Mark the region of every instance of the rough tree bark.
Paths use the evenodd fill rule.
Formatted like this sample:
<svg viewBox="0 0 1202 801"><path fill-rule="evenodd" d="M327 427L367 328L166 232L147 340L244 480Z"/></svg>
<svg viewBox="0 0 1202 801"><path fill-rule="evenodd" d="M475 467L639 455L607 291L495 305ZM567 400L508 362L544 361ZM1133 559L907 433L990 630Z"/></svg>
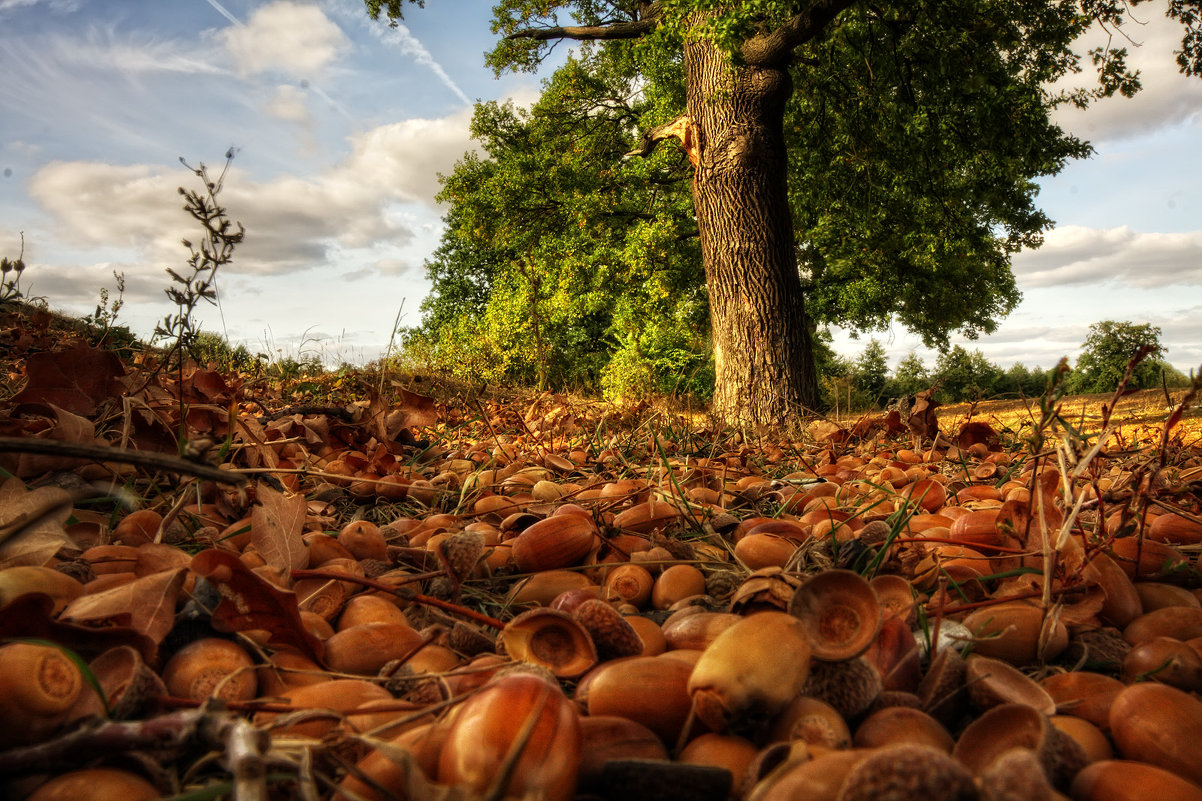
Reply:
<svg viewBox="0 0 1202 801"><path fill-rule="evenodd" d="M786 63L770 66L741 65L734 69L713 44L700 39L687 44L684 51L688 112L697 149L693 192L709 294L716 373L713 411L730 424L783 425L806 409L817 409L818 391L810 329L798 273L786 181L786 150L783 133L783 113L792 89Z"/></svg>

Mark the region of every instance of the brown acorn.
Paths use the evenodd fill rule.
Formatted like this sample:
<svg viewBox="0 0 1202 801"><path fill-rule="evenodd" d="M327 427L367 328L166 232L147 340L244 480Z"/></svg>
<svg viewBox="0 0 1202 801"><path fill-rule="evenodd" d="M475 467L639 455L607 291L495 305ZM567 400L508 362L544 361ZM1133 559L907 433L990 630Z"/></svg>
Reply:
<svg viewBox="0 0 1202 801"><path fill-rule="evenodd" d="M1146 762L1168 770L1202 787L1202 762L1197 758L1196 743L1202 742L1202 702L1192 695L1175 688L1155 682L1145 682L1127 687L1115 699L1110 710L1110 731L1119 753L1123 758Z"/></svg>
<svg viewBox="0 0 1202 801"><path fill-rule="evenodd" d="M502 775L502 767L507 769L507 779L496 795L506 797L523 797L536 792L547 801L570 801L575 794L581 757L582 737L578 712L557 685L531 674L512 674L496 678L464 703L455 714L439 758L437 779L439 783L462 788L471 794L483 795Z"/></svg>
<svg viewBox="0 0 1202 801"><path fill-rule="evenodd" d="M741 619L717 637L705 650L690 675L688 689L698 718L716 731L721 731L729 722L746 714L776 715L801 690L809 673L811 645L802 621L784 612L765 611Z"/></svg>
<svg viewBox="0 0 1202 801"><path fill-rule="evenodd" d="M144 778L128 771L111 768L88 768L63 773L48 780L27 797L26 801L78 801L83 798L92 801L150 801L163 797L156 787Z"/></svg>
<svg viewBox="0 0 1202 801"><path fill-rule="evenodd" d="M520 572L530 573L563 568L579 564L598 543L596 526L590 518L578 515L564 515L545 518L527 528L513 540L513 560Z"/></svg>
<svg viewBox="0 0 1202 801"><path fill-rule="evenodd" d="M76 664L57 648L38 644L16 642L0 645L0 717L4 722L0 735L0 747L37 742L46 737L64 721L83 691L84 685L82 674Z"/></svg>
<svg viewBox="0 0 1202 801"><path fill-rule="evenodd" d="M1104 760L1089 765L1078 773L1071 786L1071 796L1074 801L1202 801L1202 788L1170 771L1144 762L1124 760Z"/></svg>
<svg viewBox="0 0 1202 801"><path fill-rule="evenodd" d="M654 657L635 657L611 661L602 665L585 679L589 680L587 703L589 716L615 715L638 722L655 732L666 745L675 745L690 713L692 703L688 688L689 678L694 666L686 662L662 655Z"/></svg>
<svg viewBox="0 0 1202 801"><path fill-rule="evenodd" d="M162 677L170 696L203 701L213 696L228 701L243 701L255 698L257 691L257 680L252 659L243 648L233 641L217 638L202 638L188 644L174 654L164 667Z"/></svg>

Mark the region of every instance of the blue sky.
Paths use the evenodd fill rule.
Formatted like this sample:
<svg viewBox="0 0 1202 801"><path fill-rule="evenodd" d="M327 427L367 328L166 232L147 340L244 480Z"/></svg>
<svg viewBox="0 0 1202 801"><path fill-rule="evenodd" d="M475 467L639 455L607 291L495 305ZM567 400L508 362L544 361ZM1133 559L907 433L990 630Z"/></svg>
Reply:
<svg viewBox="0 0 1202 801"><path fill-rule="evenodd" d="M115 269L125 274L126 304L120 319L143 335L173 309L164 294L166 266L180 267L188 256L179 239L193 234L175 188L195 182L178 158L219 168L227 147L238 148L222 199L249 234L220 278L221 309L203 309L203 326L271 354L364 362L381 354L399 312L403 324L415 324L427 287L421 265L438 244L443 210L434 201L438 180L468 148L472 101L498 99L533 100L541 76L494 77L482 60L492 41L489 1L435 0L408 10L405 24L395 29L368 19L360 0L0 0L0 253L14 257L25 233L26 287L64 311L90 312ZM1108 100L1085 112L1064 111L1059 122L1093 142L1098 153L1042 183L1041 205L1057 223L1038 252L1018 254L1013 265L1025 300L992 337L965 343L1005 367L1016 361L1050 368L1063 354L1074 359L1091 323L1107 318L1159 325L1170 361L1185 371L1202 365L1202 82L1177 75L1171 53L1178 37L1151 2L1136 11L1131 62L1143 70L1145 90L1133 100ZM884 332L836 332L836 348L854 356L870 335L881 339L894 363L913 349L932 365L935 356L900 327Z"/></svg>

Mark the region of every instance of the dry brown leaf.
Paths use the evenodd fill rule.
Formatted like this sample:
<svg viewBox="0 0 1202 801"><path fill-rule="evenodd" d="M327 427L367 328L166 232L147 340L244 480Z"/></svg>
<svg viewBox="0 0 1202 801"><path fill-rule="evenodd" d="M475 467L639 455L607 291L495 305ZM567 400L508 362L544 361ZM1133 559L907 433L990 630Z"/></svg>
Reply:
<svg viewBox="0 0 1202 801"><path fill-rule="evenodd" d="M69 412L50 403L42 404L21 404L13 412L24 417L35 416L51 421L51 428L36 433L38 437L68 443L92 445L97 443L94 424L86 418ZM17 456L13 471L18 477L25 478L42 475L55 470L71 469L89 461L74 457L54 456L38 454L22 453Z"/></svg>
<svg viewBox="0 0 1202 801"><path fill-rule="evenodd" d="M19 478L9 478L0 488L0 568L21 565L42 565L55 555L62 546L72 542L65 529L65 524L73 510L73 501L69 492L57 487L41 487L30 492Z"/></svg>
<svg viewBox="0 0 1202 801"><path fill-rule="evenodd" d="M110 589L82 596L69 604L60 616L63 621L70 622L98 624L127 617L131 628L144 635L157 644L170 632L175 622L176 604L187 573L185 567L156 573Z"/></svg>
<svg viewBox="0 0 1202 801"><path fill-rule="evenodd" d="M93 348L81 342L70 349L30 355L26 367L28 381L25 387L9 400L13 403L51 403L70 412L86 416L91 415L102 401L121 395L125 388L118 379L126 373L116 353Z"/></svg>
<svg viewBox="0 0 1202 801"><path fill-rule="evenodd" d="M190 563L192 571L212 583L218 590L222 599L213 613L213 622L223 630L240 631L257 629L269 631L269 644L293 647L318 662L322 662L323 648L322 641L308 631L302 622L294 593L276 588L253 572L233 554L215 549L209 549L197 554Z"/></svg>
<svg viewBox="0 0 1202 801"><path fill-rule="evenodd" d="M255 548L268 564L284 571L303 569L308 565L309 553L302 537L307 510L307 504L303 495L287 496L260 481L257 490L258 504L252 509L251 524L251 541Z"/></svg>

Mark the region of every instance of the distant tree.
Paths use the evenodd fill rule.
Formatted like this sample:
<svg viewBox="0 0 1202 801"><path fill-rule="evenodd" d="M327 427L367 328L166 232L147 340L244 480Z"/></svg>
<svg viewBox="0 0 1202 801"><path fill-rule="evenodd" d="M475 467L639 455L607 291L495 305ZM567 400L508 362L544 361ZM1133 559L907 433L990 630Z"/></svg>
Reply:
<svg viewBox="0 0 1202 801"><path fill-rule="evenodd" d="M1136 368L1127 386L1134 388L1148 388L1160 385L1162 371L1167 365L1159 358L1166 350L1160 342L1161 329L1148 323L1140 324L1107 320L1092 324L1069 381L1069 390L1080 393L1101 393L1113 391L1121 380L1131 360L1141 348L1149 349L1146 357Z"/></svg>
<svg viewBox="0 0 1202 801"><path fill-rule="evenodd" d="M877 403L885 393L888 379L888 365L885 351L882 345L877 339L873 338L867 344L856 360L854 373L857 389L867 397L869 403Z"/></svg>
<svg viewBox="0 0 1202 801"><path fill-rule="evenodd" d="M939 355L933 376L940 384L939 396L943 401L952 402L976 400L992 396L1003 374L998 366L987 359L979 349L969 352L959 344Z"/></svg>
<svg viewBox="0 0 1202 801"><path fill-rule="evenodd" d="M890 383L889 397L897 397L905 395L911 395L928 388L931 384L931 378L925 365L916 352L912 352L901 360L895 370Z"/></svg>
<svg viewBox="0 0 1202 801"><path fill-rule="evenodd" d="M1012 394L1030 398L1040 395L1045 391L1046 387L1047 374L1042 367L1028 368L1021 362L1015 362L1001 377L995 389L998 394Z"/></svg>

